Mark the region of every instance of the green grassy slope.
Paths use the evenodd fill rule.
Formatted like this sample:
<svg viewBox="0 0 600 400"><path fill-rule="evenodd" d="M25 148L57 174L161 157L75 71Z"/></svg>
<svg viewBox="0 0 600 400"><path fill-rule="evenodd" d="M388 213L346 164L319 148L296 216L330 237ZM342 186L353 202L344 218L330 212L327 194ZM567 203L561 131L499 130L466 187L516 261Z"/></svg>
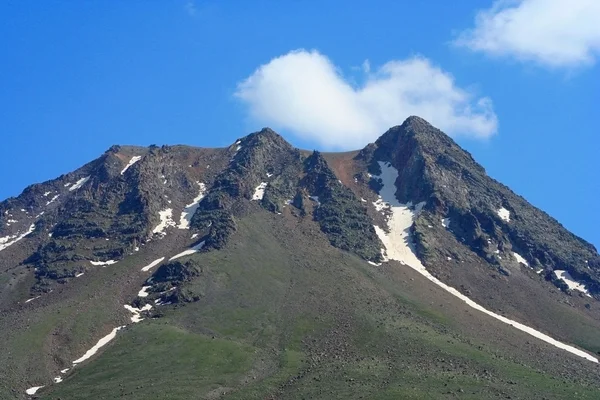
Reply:
<svg viewBox="0 0 600 400"><path fill-rule="evenodd" d="M247 399L362 398L387 399L470 398L474 399L501 398L596 399L600 389L594 381L595 367L516 332L468 309L399 264L386 264L376 268L355 257L332 248L313 222L299 222L295 219L259 212L240 221L235 237L225 250L192 255L202 267L202 274L187 286L201 297L200 301L182 306L163 306L156 317L128 327L93 360L73 370L63 382L40 391L41 399L183 399L198 398ZM580 372L575 379L566 372L574 367Z"/></svg>

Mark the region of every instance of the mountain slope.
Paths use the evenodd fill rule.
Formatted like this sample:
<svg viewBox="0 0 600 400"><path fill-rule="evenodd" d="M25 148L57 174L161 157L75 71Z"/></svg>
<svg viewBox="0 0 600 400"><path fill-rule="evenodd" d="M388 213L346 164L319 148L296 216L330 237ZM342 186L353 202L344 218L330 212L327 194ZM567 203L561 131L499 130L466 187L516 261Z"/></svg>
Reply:
<svg viewBox="0 0 600 400"><path fill-rule="evenodd" d="M44 385L35 395L44 398L371 398L519 397L594 398L598 391L596 354L600 349L600 316L598 312L598 254L594 248L502 185L487 177L484 170L448 137L418 117L412 117L361 151L338 154L298 151L269 129L251 134L222 149L114 146L98 159L68 175L27 188L21 196L1 202L0 261L0 342L7 351L0 358L0 398L28 398L25 389ZM473 308L456 295L465 296L493 313L564 343L540 340ZM91 359L72 364L108 334L106 343ZM567 273L580 290L570 289L560 278ZM445 284L459 292L443 290Z"/></svg>

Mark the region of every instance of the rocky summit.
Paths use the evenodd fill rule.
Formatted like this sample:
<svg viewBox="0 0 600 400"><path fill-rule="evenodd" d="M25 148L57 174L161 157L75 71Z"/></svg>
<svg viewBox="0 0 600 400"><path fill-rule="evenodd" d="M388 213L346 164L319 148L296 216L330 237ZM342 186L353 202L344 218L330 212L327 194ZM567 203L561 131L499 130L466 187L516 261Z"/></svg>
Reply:
<svg viewBox="0 0 600 400"><path fill-rule="evenodd" d="M9 399L443 399L447 398L600 399L600 255L592 245L566 230L559 222L487 175L484 169L449 137L419 117L411 117L362 149L338 154L296 149L269 127L241 138L226 148L113 146L97 159L66 175L28 187L17 197L0 202L0 399Z"/></svg>

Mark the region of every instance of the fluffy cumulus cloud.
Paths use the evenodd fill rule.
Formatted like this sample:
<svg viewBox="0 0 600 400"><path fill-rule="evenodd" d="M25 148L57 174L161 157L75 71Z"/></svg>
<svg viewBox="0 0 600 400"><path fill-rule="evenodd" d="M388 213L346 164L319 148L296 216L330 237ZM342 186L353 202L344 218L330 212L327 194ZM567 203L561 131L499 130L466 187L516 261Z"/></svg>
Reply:
<svg viewBox="0 0 600 400"><path fill-rule="evenodd" d="M490 9L481 11L477 14L474 28L461 33L455 43L475 51L479 51L496 56L511 56L523 61L532 61L544 66L573 68L593 64L600 54L600 0L497 0Z"/></svg>
<svg viewBox="0 0 600 400"><path fill-rule="evenodd" d="M236 96L247 105L250 115L254 120L277 129L284 129L302 138L317 142L328 148L355 148L373 141L390 127L402 123L405 118L411 115L418 115L451 135L487 138L497 131L497 119L490 99L485 97L477 98L469 92L456 86L452 76L422 57L390 61L376 70L367 62L363 63L364 84L359 86L344 78L334 64L325 56L316 51L297 50L276 58L261 66L251 75L237 86Z"/></svg>

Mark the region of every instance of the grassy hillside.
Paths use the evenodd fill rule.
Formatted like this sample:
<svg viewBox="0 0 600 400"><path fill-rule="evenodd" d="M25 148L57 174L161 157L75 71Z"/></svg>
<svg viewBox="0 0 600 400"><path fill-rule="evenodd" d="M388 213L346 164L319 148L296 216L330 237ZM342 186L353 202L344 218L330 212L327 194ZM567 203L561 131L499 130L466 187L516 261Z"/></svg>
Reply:
<svg viewBox="0 0 600 400"><path fill-rule="evenodd" d="M537 341L463 306L461 302L442 292L409 269L394 262L375 267L351 255L332 248L315 223L258 211L239 221L235 237L225 249L191 256L202 267L200 276L186 284L189 290L200 295L200 301L180 306L161 306L156 317L127 327L95 359L71 371L63 383L50 386L39 392L41 399L185 399L194 398L249 399L362 398L385 399L470 398L474 399L501 398L596 399L600 389L596 379L597 367Z"/></svg>

